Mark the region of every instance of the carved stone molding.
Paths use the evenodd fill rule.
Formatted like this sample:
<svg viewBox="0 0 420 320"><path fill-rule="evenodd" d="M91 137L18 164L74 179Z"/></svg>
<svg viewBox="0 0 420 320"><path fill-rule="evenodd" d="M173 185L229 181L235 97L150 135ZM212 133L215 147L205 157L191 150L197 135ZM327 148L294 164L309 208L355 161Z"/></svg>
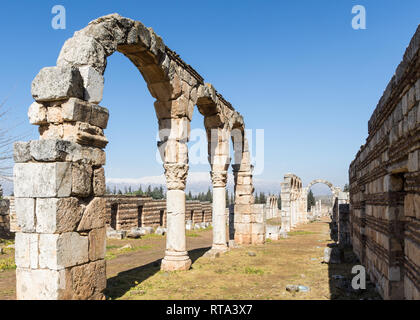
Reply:
<svg viewBox="0 0 420 320"><path fill-rule="evenodd" d="M189 166L188 164L166 163L164 165L166 181L167 183L167 189L170 190L183 190L185 189L186 181L188 173Z"/></svg>
<svg viewBox="0 0 420 320"><path fill-rule="evenodd" d="M226 187L227 181L227 171L211 171L211 176L213 187Z"/></svg>

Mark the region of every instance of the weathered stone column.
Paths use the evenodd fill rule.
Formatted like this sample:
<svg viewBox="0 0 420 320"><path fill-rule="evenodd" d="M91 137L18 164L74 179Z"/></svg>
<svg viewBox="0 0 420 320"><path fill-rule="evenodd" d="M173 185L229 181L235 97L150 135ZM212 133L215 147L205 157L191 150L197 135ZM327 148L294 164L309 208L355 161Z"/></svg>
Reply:
<svg viewBox="0 0 420 320"><path fill-rule="evenodd" d="M168 164L164 165L168 188L167 195L167 232L165 258L162 260L161 269L166 271L187 270L191 267L191 260L188 255L186 248L185 219L185 182L188 170L188 165Z"/></svg>
<svg viewBox="0 0 420 320"><path fill-rule="evenodd" d="M228 250L227 244L226 213L225 215L226 203L226 193L227 171L222 171L220 172L211 172L211 176L213 185L213 202L212 206L213 212L213 242L211 250L214 251L221 251L223 252Z"/></svg>
<svg viewBox="0 0 420 320"><path fill-rule="evenodd" d="M164 162L165 175L167 184L167 232L165 256L161 265L161 269L166 271L187 270L191 267L191 261L186 250L185 217L185 187L188 171L188 149L187 144L190 128L190 120L186 116L181 118L163 119L159 119L159 125L161 140L159 144L161 151L161 155Z"/></svg>

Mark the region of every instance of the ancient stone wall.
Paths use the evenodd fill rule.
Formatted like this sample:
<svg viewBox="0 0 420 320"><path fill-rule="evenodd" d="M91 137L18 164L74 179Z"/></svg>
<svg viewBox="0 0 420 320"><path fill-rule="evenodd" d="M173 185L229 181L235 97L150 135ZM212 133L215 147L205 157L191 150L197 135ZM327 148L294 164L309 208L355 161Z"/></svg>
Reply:
<svg viewBox="0 0 420 320"><path fill-rule="evenodd" d="M167 215L166 208L166 200L153 200L152 198L135 196L113 195L106 195L106 216L105 220L107 225L116 230L129 230L138 227L156 227L161 226L166 228ZM212 221L212 206L210 202L190 201L186 201L186 213L185 217L186 221L191 220L193 224Z"/></svg>
<svg viewBox="0 0 420 320"><path fill-rule="evenodd" d="M420 42L420 26L419 26L393 76L370 119L368 125L369 134L364 145L359 150L349 169L350 189L350 212L352 244L355 252L385 299L420 299L420 125L420 58L419 54Z"/></svg>

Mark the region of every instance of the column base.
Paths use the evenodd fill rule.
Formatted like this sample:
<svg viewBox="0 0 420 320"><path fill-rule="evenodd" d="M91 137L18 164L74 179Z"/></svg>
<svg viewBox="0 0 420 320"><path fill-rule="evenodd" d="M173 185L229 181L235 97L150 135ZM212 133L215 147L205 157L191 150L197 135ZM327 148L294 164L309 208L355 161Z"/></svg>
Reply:
<svg viewBox="0 0 420 320"><path fill-rule="evenodd" d="M215 258L220 257L220 255L228 251L229 251L229 249L227 245L213 245L212 248L205 253L204 256L207 257Z"/></svg>
<svg viewBox="0 0 420 320"><path fill-rule="evenodd" d="M161 263L161 270L164 271L185 271L190 269L192 262L190 258L189 257L187 252L166 252L165 256Z"/></svg>

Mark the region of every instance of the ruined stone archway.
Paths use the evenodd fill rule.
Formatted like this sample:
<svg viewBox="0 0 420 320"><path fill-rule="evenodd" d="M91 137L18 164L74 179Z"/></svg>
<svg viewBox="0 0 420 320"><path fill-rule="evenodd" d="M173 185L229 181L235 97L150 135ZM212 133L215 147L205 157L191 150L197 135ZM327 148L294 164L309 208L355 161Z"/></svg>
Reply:
<svg viewBox="0 0 420 320"><path fill-rule="evenodd" d="M105 256L105 173L103 167L105 160L104 148L108 142L104 134L109 115L108 109L99 106L102 96L107 57L117 51L128 57L139 70L146 82L151 95L157 100L154 104L159 124L160 141L158 145L164 165L167 187L167 244L162 266L162 270L186 270L192 265L186 250L185 225L185 185L188 172L188 151L187 144L190 132L190 123L195 104L205 117L206 129L215 127L231 131L228 120L240 116L211 86L204 84L203 78L174 52L168 48L156 33L139 22L113 14L96 19L65 42L57 61L57 66L42 69L32 82L32 94L36 102L31 105L28 114L31 123L39 126L40 140L15 144L14 184L16 201L16 213L21 229L16 234L16 255L17 299L101 299L106 285ZM218 185L221 168L212 162L213 185ZM210 97L215 102L206 109L204 101ZM242 154L242 159L246 159L246 142ZM223 159L228 160L225 154L214 153ZM223 123L217 123L217 118L222 119Z"/></svg>

